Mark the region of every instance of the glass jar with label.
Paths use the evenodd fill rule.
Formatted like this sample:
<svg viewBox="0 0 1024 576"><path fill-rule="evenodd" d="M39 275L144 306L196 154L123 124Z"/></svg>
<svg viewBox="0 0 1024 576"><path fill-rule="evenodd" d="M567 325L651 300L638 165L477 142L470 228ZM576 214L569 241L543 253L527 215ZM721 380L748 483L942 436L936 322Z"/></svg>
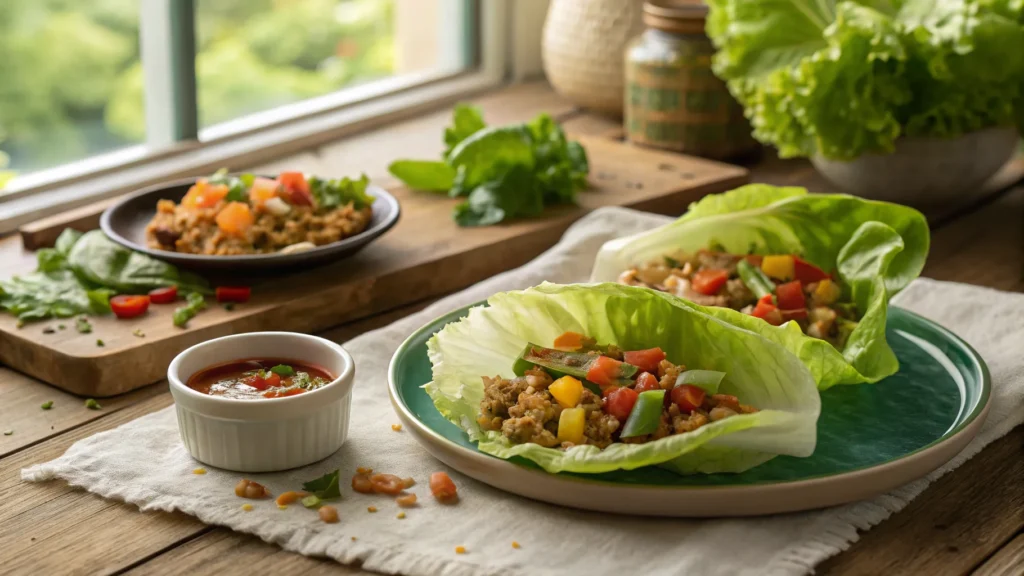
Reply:
<svg viewBox="0 0 1024 576"><path fill-rule="evenodd" d="M632 143L716 159L735 158L760 149L753 137L742 108L729 93L725 83L714 75L711 68L711 60L715 50L704 29L708 8L699 1L648 0L644 5L644 23L648 28L627 46L625 54L626 86L624 116L626 137Z"/></svg>

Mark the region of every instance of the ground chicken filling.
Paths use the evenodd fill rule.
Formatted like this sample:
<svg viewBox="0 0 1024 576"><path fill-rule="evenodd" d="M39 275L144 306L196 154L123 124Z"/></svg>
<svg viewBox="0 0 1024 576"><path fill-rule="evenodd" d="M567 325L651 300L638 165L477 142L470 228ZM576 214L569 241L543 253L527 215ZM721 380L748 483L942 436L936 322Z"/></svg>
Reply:
<svg viewBox="0 0 1024 576"><path fill-rule="evenodd" d="M857 315L852 303L842 302L843 290L830 274L794 255L738 255L719 251L701 250L693 254L675 253L624 271L619 278L620 283L660 290L705 306L728 307L762 319L776 326L794 320L807 335L827 341L841 350L856 324Z"/></svg>
<svg viewBox="0 0 1024 576"><path fill-rule="evenodd" d="M285 172L275 180L246 175L244 179L222 175L198 180L179 203L169 200L158 200L157 211L147 227L147 243L152 248L183 253L210 255L237 255L271 253L289 249L309 248L335 242L359 233L366 229L372 218L372 198L365 194L365 183L361 181L307 179L301 173Z"/></svg>
<svg viewBox="0 0 1024 576"><path fill-rule="evenodd" d="M757 412L756 408L741 403L736 396L716 393L725 373L705 370L689 370L668 360L660 348L625 352L614 345L598 346L594 340L573 332L568 332L556 339L554 349L530 344L517 361L515 371L522 374L513 378L483 377L484 392L478 424L485 430L499 431L513 443L534 443L546 447L567 449L583 443L603 448L615 442L642 443L693 431L709 423L738 415Z"/></svg>

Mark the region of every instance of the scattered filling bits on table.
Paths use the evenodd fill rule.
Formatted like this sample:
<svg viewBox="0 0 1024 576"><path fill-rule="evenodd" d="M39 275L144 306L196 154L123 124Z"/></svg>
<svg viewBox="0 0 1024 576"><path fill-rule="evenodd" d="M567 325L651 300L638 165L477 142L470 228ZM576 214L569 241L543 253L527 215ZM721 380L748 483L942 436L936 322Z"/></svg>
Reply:
<svg viewBox="0 0 1024 576"><path fill-rule="evenodd" d="M207 470L204 468L196 468L191 472L195 475L203 475L207 473Z"/></svg>
<svg viewBox="0 0 1024 576"><path fill-rule="evenodd" d="M97 339L96 342L96 346L99 347L104 347L105 345L104 341L101 339Z"/></svg>
<svg viewBox="0 0 1024 576"><path fill-rule="evenodd" d="M13 435L14 431L12 430L6 430L2 433L6 436L10 436Z"/></svg>
<svg viewBox="0 0 1024 576"><path fill-rule="evenodd" d="M253 510L253 506L250 504L246 503L241 506L242 511L248 511L246 512Z"/></svg>
<svg viewBox="0 0 1024 576"><path fill-rule="evenodd" d="M512 541L512 548L516 549L520 549L521 548L520 544L516 541Z"/></svg>
<svg viewBox="0 0 1024 576"><path fill-rule="evenodd" d="M318 514L321 520L326 523L337 523L339 520L338 512L334 506L326 505L319 508Z"/></svg>
<svg viewBox="0 0 1024 576"><path fill-rule="evenodd" d="M396 432L398 432L402 430L402 425L400 424L392 424L391 427L392 430Z"/></svg>
<svg viewBox="0 0 1024 576"><path fill-rule="evenodd" d="M53 406L54 402L52 400L46 402L41 405L41 409L46 410L50 410Z"/></svg>
<svg viewBox="0 0 1024 576"><path fill-rule="evenodd" d="M271 496L269 490L264 486L258 483L245 479L241 479L235 487L235 494L240 497L251 499L262 499Z"/></svg>
<svg viewBox="0 0 1024 576"><path fill-rule="evenodd" d="M276 504L281 505L288 505L310 496L309 492L301 491L288 491L279 495L276 500Z"/></svg>
<svg viewBox="0 0 1024 576"><path fill-rule="evenodd" d="M417 501L417 497L415 493L411 493L406 495L396 498L396 503L401 507L411 507L415 506Z"/></svg>
<svg viewBox="0 0 1024 576"><path fill-rule="evenodd" d="M81 316L76 319L76 330L80 333L86 334L92 332L92 326L88 319L84 316Z"/></svg>
<svg viewBox="0 0 1024 576"><path fill-rule="evenodd" d="M463 546L457 546L455 549L456 554L465 554L467 549Z"/></svg>
<svg viewBox="0 0 1024 576"><path fill-rule="evenodd" d="M457 488L452 480L444 471L432 473L429 482L432 495L440 502L445 503L455 503L458 499Z"/></svg>
<svg viewBox="0 0 1024 576"><path fill-rule="evenodd" d="M145 336L144 332L140 329L137 329L132 332L133 336L140 338L144 338Z"/></svg>
<svg viewBox="0 0 1024 576"><path fill-rule="evenodd" d="M373 513L377 512L377 508L374 506L370 506L366 509L369 513Z"/></svg>
<svg viewBox="0 0 1024 576"><path fill-rule="evenodd" d="M42 333L45 334L54 334L56 331L51 327L47 327L43 329Z"/></svg>
<svg viewBox="0 0 1024 576"><path fill-rule="evenodd" d="M95 410L99 410L103 407L94 399L91 398L86 400L84 405L88 409Z"/></svg>
<svg viewBox="0 0 1024 576"><path fill-rule="evenodd" d="M278 505L278 509L283 510L285 510L289 507L286 505Z"/></svg>
<svg viewBox="0 0 1024 576"><path fill-rule="evenodd" d="M396 518L399 519L404 519L406 518L406 514L405 512L401 512L397 514Z"/></svg>

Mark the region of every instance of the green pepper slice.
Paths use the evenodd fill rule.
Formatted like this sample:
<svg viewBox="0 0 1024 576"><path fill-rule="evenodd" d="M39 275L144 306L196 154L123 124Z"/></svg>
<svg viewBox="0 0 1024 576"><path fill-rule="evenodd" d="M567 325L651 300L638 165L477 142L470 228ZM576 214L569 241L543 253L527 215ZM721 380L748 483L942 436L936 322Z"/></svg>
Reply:
<svg viewBox="0 0 1024 576"><path fill-rule="evenodd" d="M656 431L659 425L664 404L665 390L649 390L639 394L622 430L621 437L626 438L650 434Z"/></svg>
<svg viewBox="0 0 1024 576"><path fill-rule="evenodd" d="M744 285L760 299L767 295L773 295L775 288L774 283L758 268L745 259L741 259L737 265L737 272Z"/></svg>

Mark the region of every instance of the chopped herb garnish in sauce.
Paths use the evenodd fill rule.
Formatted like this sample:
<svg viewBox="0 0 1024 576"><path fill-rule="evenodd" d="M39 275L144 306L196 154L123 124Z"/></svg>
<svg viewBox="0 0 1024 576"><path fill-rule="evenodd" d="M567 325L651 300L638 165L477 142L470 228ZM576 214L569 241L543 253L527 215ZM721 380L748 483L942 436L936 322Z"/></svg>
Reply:
<svg viewBox="0 0 1024 576"><path fill-rule="evenodd" d="M188 383L189 387L201 393L239 399L279 398L305 393L322 387L330 383L335 378L322 368L290 360L278 359L249 359L211 367L192 376Z"/></svg>

